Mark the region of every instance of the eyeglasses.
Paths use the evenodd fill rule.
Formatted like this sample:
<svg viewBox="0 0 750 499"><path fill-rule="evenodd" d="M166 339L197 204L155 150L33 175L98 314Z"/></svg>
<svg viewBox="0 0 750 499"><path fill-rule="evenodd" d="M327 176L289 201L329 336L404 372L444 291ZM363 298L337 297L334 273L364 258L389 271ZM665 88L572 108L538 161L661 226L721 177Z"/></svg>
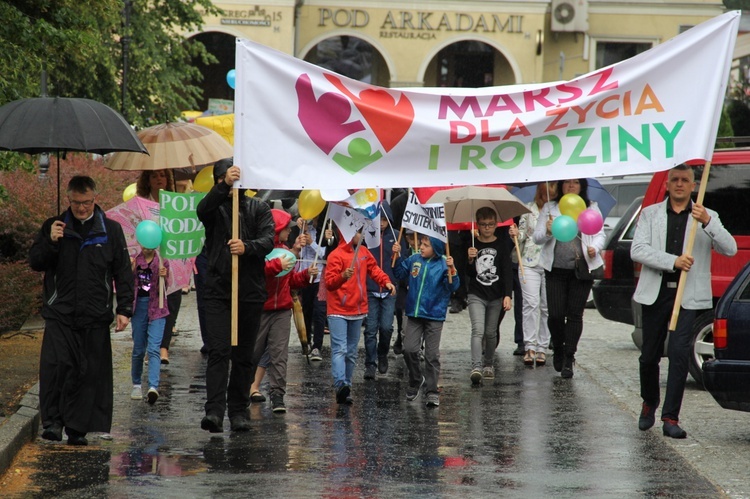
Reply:
<svg viewBox="0 0 750 499"><path fill-rule="evenodd" d="M90 208L94 203L94 199L87 200L83 201L77 201L69 199L70 205L74 207L83 207Z"/></svg>
<svg viewBox="0 0 750 499"><path fill-rule="evenodd" d="M494 228L496 225L496 223L479 223L477 224L479 227L486 228Z"/></svg>

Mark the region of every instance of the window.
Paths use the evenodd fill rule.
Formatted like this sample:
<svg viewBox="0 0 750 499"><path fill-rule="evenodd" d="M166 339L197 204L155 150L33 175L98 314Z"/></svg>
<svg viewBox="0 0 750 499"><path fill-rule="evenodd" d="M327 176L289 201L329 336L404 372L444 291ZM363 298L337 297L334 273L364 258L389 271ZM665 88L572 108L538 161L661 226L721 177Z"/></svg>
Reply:
<svg viewBox="0 0 750 499"><path fill-rule="evenodd" d="M597 41L595 51L595 69L599 69L622 61L628 59L653 47L653 42L605 41Z"/></svg>

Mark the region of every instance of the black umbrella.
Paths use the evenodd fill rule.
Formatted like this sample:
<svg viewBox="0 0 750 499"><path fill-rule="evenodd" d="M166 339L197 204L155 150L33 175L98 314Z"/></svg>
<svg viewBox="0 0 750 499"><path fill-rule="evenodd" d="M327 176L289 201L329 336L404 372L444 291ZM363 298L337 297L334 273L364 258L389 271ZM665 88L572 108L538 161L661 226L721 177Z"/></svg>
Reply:
<svg viewBox="0 0 750 499"><path fill-rule="evenodd" d="M59 156L61 151L77 151L104 154L119 151L130 151L148 154L147 150L131 127L121 115L108 106L93 100L80 98L41 97L17 100L0 107L0 150L16 151L31 154L56 153L58 164L58 212L60 211Z"/></svg>

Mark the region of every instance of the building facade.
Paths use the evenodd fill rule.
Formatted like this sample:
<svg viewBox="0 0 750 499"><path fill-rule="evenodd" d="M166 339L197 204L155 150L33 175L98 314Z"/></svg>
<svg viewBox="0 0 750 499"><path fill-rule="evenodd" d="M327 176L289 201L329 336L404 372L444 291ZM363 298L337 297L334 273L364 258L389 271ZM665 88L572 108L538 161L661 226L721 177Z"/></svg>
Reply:
<svg viewBox="0 0 750 499"><path fill-rule="evenodd" d="M206 70L206 97L227 98L223 77L234 65L234 38L247 38L353 78L386 87L453 86L477 87L567 80L630 57L665 41L694 25L723 13L725 9L721 1L701 0L650 0L636 1L614 0L526 0L504 1L478 0L414 0L407 2L392 0L270 0L260 3L237 0L219 0L214 3L225 12L219 16L204 16L203 32L187 34L199 38L221 61Z"/></svg>

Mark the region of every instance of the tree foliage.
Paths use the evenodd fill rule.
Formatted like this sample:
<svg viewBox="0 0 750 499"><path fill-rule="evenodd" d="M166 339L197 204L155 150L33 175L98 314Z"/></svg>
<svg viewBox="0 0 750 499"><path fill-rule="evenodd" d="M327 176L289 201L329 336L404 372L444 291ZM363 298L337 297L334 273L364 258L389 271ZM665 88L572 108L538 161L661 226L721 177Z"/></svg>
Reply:
<svg viewBox="0 0 750 499"><path fill-rule="evenodd" d="M200 71L191 65L193 58L208 63L215 60L199 42L185 39L182 33L198 31L202 21L201 11L213 14L220 12L209 0L131 0L128 34L124 25L124 8L126 0L0 0L0 85L0 105L21 98L41 95L40 76L44 64L48 74L48 95L91 98L121 110L122 50L121 36L129 36L127 87L125 117L133 124L144 126L172 119L185 109L194 108L202 90L196 85L201 79Z"/></svg>

